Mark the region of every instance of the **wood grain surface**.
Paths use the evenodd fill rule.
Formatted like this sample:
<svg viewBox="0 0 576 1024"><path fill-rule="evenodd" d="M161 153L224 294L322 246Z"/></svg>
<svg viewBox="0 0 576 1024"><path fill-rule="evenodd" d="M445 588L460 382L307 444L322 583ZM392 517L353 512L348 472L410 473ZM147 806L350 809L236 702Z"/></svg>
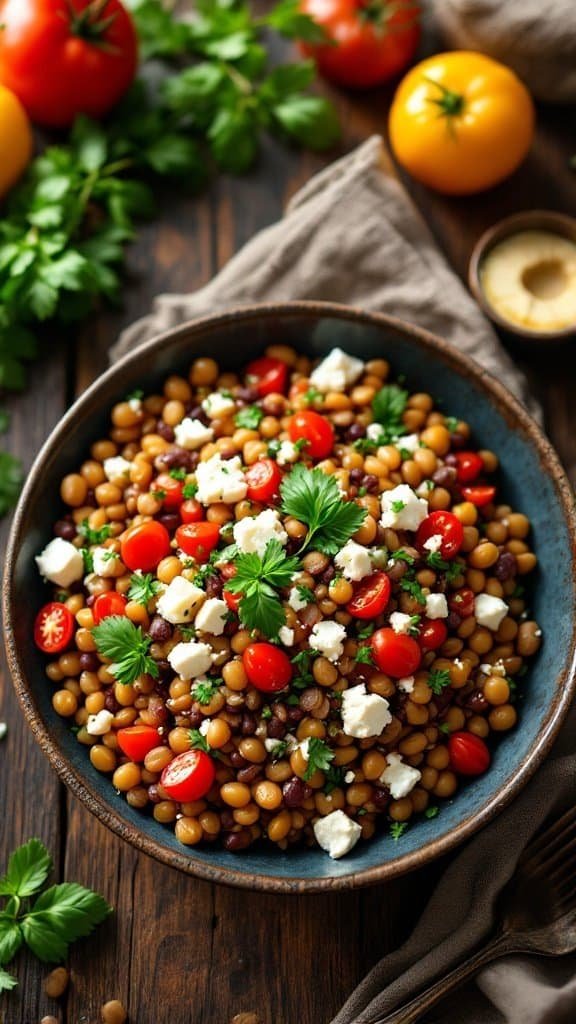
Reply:
<svg viewBox="0 0 576 1024"><path fill-rule="evenodd" d="M47 970L26 954L16 961L19 989L0 1001L0 1024L38 1024L44 1014L53 1014L64 1024L92 1024L100 1019L100 1006L106 999L119 998L129 1010L131 1024L227 1024L237 1013L255 1013L260 1024L326 1024L370 966L404 940L423 908L442 864L389 885L354 893L300 897L249 894L194 881L139 854L109 833L65 792L37 748L20 713L3 662L0 677L0 721L7 721L9 732L0 749L0 868L16 844L38 835L53 853L57 878L78 881L101 891L117 910L92 938L76 944L71 957L72 983L59 1005L44 996L42 982ZM384 132L390 92L351 99L336 96L345 132L339 151L321 158L266 144L257 170L240 180L223 177L200 199L161 197L159 219L143 228L131 252L123 309L99 314L69 341L54 337L31 374L29 392L12 402L11 449L29 465L42 441L69 402L107 365L107 350L121 328L148 310L156 292L197 289L217 271L257 230L277 219L290 195L321 166L375 132ZM484 195L466 199L445 199L405 182L452 266L464 277L472 246L483 229L511 211L537 207L575 212L576 180L567 159L576 146L573 111L541 108L536 146L525 165L510 181ZM544 407L547 428L574 483L576 479L576 346L535 353L514 350ZM6 523L0 536L5 544Z"/></svg>

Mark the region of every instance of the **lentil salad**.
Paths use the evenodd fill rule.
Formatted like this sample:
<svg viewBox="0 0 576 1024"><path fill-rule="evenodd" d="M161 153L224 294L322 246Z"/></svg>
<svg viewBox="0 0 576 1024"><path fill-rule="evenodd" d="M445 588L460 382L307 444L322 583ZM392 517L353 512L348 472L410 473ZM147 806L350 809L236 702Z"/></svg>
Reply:
<svg viewBox="0 0 576 1024"><path fill-rule="evenodd" d="M496 454L471 448L469 426L436 410L432 397L388 382L390 368L384 359L362 362L334 349L314 370L309 359L284 346L272 346L241 375L222 373L213 359L196 359L187 377L168 377L161 395L133 395L113 408L110 436L93 444L90 459L61 482L66 514L54 525L55 538L37 559L41 573L59 588L37 619L38 646L57 657L47 665L56 713L70 719L92 762L133 805L172 825L181 843L220 842L229 850L242 850L264 837L285 849L297 843L318 844L336 858L384 827L397 839L415 814L433 816L466 777L488 770L491 752L485 740L516 725L514 690L526 660L541 645L540 629L527 618L520 579L535 567L526 517L497 502Z"/></svg>

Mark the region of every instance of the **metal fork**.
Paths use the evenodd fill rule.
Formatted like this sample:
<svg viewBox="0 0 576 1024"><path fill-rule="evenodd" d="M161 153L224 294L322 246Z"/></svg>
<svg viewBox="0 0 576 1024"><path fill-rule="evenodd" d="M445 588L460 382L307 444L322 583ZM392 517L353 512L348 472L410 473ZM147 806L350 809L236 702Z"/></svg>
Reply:
<svg viewBox="0 0 576 1024"><path fill-rule="evenodd" d="M500 957L520 953L559 956L576 950L576 807L570 810L531 842L523 853L514 875L502 893L500 903L500 922L497 933L489 943L402 1007L383 1017L378 1018L372 1024L413 1024L447 995L477 973L482 967Z"/></svg>

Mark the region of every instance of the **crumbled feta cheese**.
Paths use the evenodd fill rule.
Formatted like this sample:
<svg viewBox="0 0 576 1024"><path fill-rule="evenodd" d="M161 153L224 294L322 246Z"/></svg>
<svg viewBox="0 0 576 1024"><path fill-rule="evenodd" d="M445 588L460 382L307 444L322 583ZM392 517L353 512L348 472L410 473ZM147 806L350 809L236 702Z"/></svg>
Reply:
<svg viewBox="0 0 576 1024"><path fill-rule="evenodd" d="M339 392L345 390L359 378L364 369L364 363L358 359L349 355L339 348L334 348L313 371L310 377L310 384L321 392L335 391Z"/></svg>
<svg viewBox="0 0 576 1024"><path fill-rule="evenodd" d="M398 437L394 439L394 444L396 448L405 450L411 454L417 450L420 446L420 439L417 433Z"/></svg>
<svg viewBox="0 0 576 1024"><path fill-rule="evenodd" d="M142 399L134 397L128 400L128 404L132 411L139 414L142 410Z"/></svg>
<svg viewBox="0 0 576 1024"><path fill-rule="evenodd" d="M428 513L428 501L418 497L412 489L406 484L401 484L390 490L384 491L381 496L382 515L380 521L381 525L386 528L396 528L405 530L416 531Z"/></svg>
<svg viewBox="0 0 576 1024"><path fill-rule="evenodd" d="M187 450L193 450L198 448L209 442L213 439L214 433L213 428L206 426L200 419L193 419L187 417L174 427L175 442L178 446Z"/></svg>
<svg viewBox="0 0 576 1024"><path fill-rule="evenodd" d="M92 549L93 566L95 575L102 577L114 576L116 571L116 565L119 560L119 555L114 551L109 548L99 546Z"/></svg>
<svg viewBox="0 0 576 1024"><path fill-rule="evenodd" d="M7 734L8 730L8 725L4 722L0 722L0 740L3 740Z"/></svg>
<svg viewBox="0 0 576 1024"><path fill-rule="evenodd" d="M58 537L50 541L39 555L35 559L40 574L46 579L64 588L82 578L84 574L84 561L81 553L72 543Z"/></svg>
<svg viewBox="0 0 576 1024"><path fill-rule="evenodd" d="M407 796L421 778L421 772L413 767L403 763L401 755L392 753L387 756L387 767L381 775L379 780L387 786L393 799L401 799Z"/></svg>
<svg viewBox="0 0 576 1024"><path fill-rule="evenodd" d="M462 660L458 658L455 658L453 662L454 666L459 670L463 670L464 668L464 664Z"/></svg>
<svg viewBox="0 0 576 1024"><path fill-rule="evenodd" d="M371 549L370 554L371 559L374 566L379 569L387 568L391 568L395 561L388 559L388 550L384 547L376 548Z"/></svg>
<svg viewBox="0 0 576 1024"><path fill-rule="evenodd" d="M474 614L478 624L496 632L502 621L506 616L508 611L508 606L503 600L490 594L483 593L476 596L474 606Z"/></svg>
<svg viewBox="0 0 576 1024"><path fill-rule="evenodd" d="M293 610L297 612L307 606L308 602L301 597L296 587L293 587L290 592L288 600L289 605Z"/></svg>
<svg viewBox="0 0 576 1024"><path fill-rule="evenodd" d="M205 461L199 463L195 473L198 486L197 500L206 505L217 502L234 503L241 501L247 494L247 484L241 469L241 461L238 455L228 460L222 460L218 453Z"/></svg>
<svg viewBox="0 0 576 1024"><path fill-rule="evenodd" d="M441 548L443 540L442 535L438 534L434 534L425 541L423 545L424 549L432 553L438 552Z"/></svg>
<svg viewBox="0 0 576 1024"><path fill-rule="evenodd" d="M199 732L205 737L206 736L211 723L211 718L205 718L200 724L199 728Z"/></svg>
<svg viewBox="0 0 576 1024"><path fill-rule="evenodd" d="M350 818L341 810L335 810L326 816L317 820L313 827L315 837L320 847L327 852L332 859L340 858L349 852L355 846L359 839L362 831L361 825Z"/></svg>
<svg viewBox="0 0 576 1024"><path fill-rule="evenodd" d="M481 672L487 675L491 675L506 676L506 669L502 660L500 659L493 664L485 663L480 664L479 669Z"/></svg>
<svg viewBox="0 0 576 1024"><path fill-rule="evenodd" d="M377 694L367 693L365 685L362 683L343 692L341 711L344 731L346 735L361 738L366 738L379 735L392 718L389 708L389 701Z"/></svg>
<svg viewBox="0 0 576 1024"><path fill-rule="evenodd" d="M205 592L194 584L182 576L176 576L170 583L160 597L157 603L157 612L170 623L174 624L191 622L192 618L192 612L205 597Z"/></svg>
<svg viewBox="0 0 576 1024"><path fill-rule="evenodd" d="M111 724L114 718L113 712L103 709L97 713L89 715L86 724L86 729L89 734L95 736L99 736L107 734L111 728Z"/></svg>
<svg viewBox="0 0 576 1024"><path fill-rule="evenodd" d="M238 547L239 551L247 553L256 553L262 557L269 541L274 539L284 546L288 540L288 535L283 526L276 509L268 508L254 517L246 517L237 521L233 528L234 541Z"/></svg>
<svg viewBox="0 0 576 1024"><path fill-rule="evenodd" d="M299 745L296 737L292 734L286 734L283 741L287 743L286 752L290 754L296 750Z"/></svg>
<svg viewBox="0 0 576 1024"><path fill-rule="evenodd" d="M394 632L398 634L408 634L411 620L411 616L407 614L399 612L392 612L389 618L390 625Z"/></svg>
<svg viewBox="0 0 576 1024"><path fill-rule="evenodd" d="M207 644L194 641L182 642L175 645L168 655L168 660L173 670L182 680L196 679L208 671L212 664L213 656L212 648Z"/></svg>
<svg viewBox="0 0 576 1024"><path fill-rule="evenodd" d="M448 616L449 612L446 598L444 594L437 593L433 593L426 596L426 608L425 613L428 618L433 620L434 619L446 618Z"/></svg>
<svg viewBox="0 0 576 1024"><path fill-rule="evenodd" d="M371 441L375 442L379 442L382 435L384 431L382 425L379 423L373 422L367 426L366 431L366 437Z"/></svg>
<svg viewBox="0 0 576 1024"><path fill-rule="evenodd" d="M415 676L408 676L407 677L403 677L397 680L397 689L405 693L409 694L413 692L415 681Z"/></svg>
<svg viewBox="0 0 576 1024"><path fill-rule="evenodd" d="M279 631L278 635L281 642L284 646L288 647L292 647L294 643L294 630L286 626L282 626Z"/></svg>
<svg viewBox="0 0 576 1024"><path fill-rule="evenodd" d="M344 648L343 643L346 636L346 631L344 626L332 620L323 620L314 625L309 638L309 644L311 648L316 650L331 661L336 661L342 656Z"/></svg>
<svg viewBox="0 0 576 1024"><path fill-rule="evenodd" d="M308 737L299 743L299 748L301 752L303 758L308 762L310 754L309 756L310 737Z"/></svg>
<svg viewBox="0 0 576 1024"><path fill-rule="evenodd" d="M351 770L350 770L345 773L344 780L346 784L350 784L354 782L355 778L355 772Z"/></svg>
<svg viewBox="0 0 576 1024"><path fill-rule="evenodd" d="M434 484L432 480L423 480L419 486L415 488L415 492L417 496L423 498L427 498L430 491L434 488Z"/></svg>
<svg viewBox="0 0 576 1024"><path fill-rule="evenodd" d="M116 480L123 480L125 483L129 475L132 467L132 463L121 456L113 456L104 460L103 465L104 473L109 481Z"/></svg>
<svg viewBox="0 0 576 1024"><path fill-rule="evenodd" d="M298 449L294 443L288 440L285 440L280 443L280 446L276 455L276 459L279 465L284 465L296 462L299 456L299 452Z"/></svg>
<svg viewBox="0 0 576 1024"><path fill-rule="evenodd" d="M222 635L227 621L228 611L228 607L225 601L217 598L208 598L198 611L194 621L194 625L197 630L218 636Z"/></svg>
<svg viewBox="0 0 576 1024"><path fill-rule="evenodd" d="M223 418L229 415L235 409L236 405L234 399L230 396L225 395L219 392L214 392L206 397L201 404L203 410L211 419L218 418Z"/></svg>
<svg viewBox="0 0 576 1024"><path fill-rule="evenodd" d="M339 552L335 555L334 562L338 569L339 568L346 579L353 581L359 581L371 573L373 569L372 562L368 549L362 545L357 543L350 539Z"/></svg>
<svg viewBox="0 0 576 1024"><path fill-rule="evenodd" d="M272 753L281 741L279 739L275 738L266 737L264 740L264 745L267 752Z"/></svg>

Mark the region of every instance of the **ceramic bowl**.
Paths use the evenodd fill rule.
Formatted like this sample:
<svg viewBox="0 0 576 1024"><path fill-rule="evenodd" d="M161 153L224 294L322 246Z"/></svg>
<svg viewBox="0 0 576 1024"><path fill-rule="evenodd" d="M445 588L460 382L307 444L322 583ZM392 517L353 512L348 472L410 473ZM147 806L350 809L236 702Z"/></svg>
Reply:
<svg viewBox="0 0 576 1024"><path fill-rule="evenodd" d="M574 506L570 488L553 449L520 404L483 369L426 331L384 315L372 315L332 304L298 303L248 308L185 325L155 339L102 375L69 410L43 446L30 472L15 515L9 543L3 592L6 639L10 666L20 703L38 742L63 781L100 821L139 849L190 875L256 890L291 892L343 889L380 882L422 866L461 843L506 807L547 755L575 691L576 584L574 557L576 534ZM198 354L214 356L224 367L235 368L257 355L272 339L319 357L336 345L362 358L387 357L395 374L405 374L411 390L430 392L447 411L470 422L477 444L497 452L501 460L501 497L530 516L539 566L530 603L546 639L522 684L519 726L497 744L490 772L466 785L433 819L419 821L396 842L387 833L367 843L359 843L349 856L335 862L318 849L283 852L262 847L236 855L214 847L183 847L170 829L132 808L90 764L86 748L78 744L67 723L53 712L44 659L31 642L34 615L47 597L33 558L50 539L52 523L60 514L59 484L62 476L73 470L94 439L106 433L111 407L132 389L156 390L167 373L184 371Z"/></svg>

